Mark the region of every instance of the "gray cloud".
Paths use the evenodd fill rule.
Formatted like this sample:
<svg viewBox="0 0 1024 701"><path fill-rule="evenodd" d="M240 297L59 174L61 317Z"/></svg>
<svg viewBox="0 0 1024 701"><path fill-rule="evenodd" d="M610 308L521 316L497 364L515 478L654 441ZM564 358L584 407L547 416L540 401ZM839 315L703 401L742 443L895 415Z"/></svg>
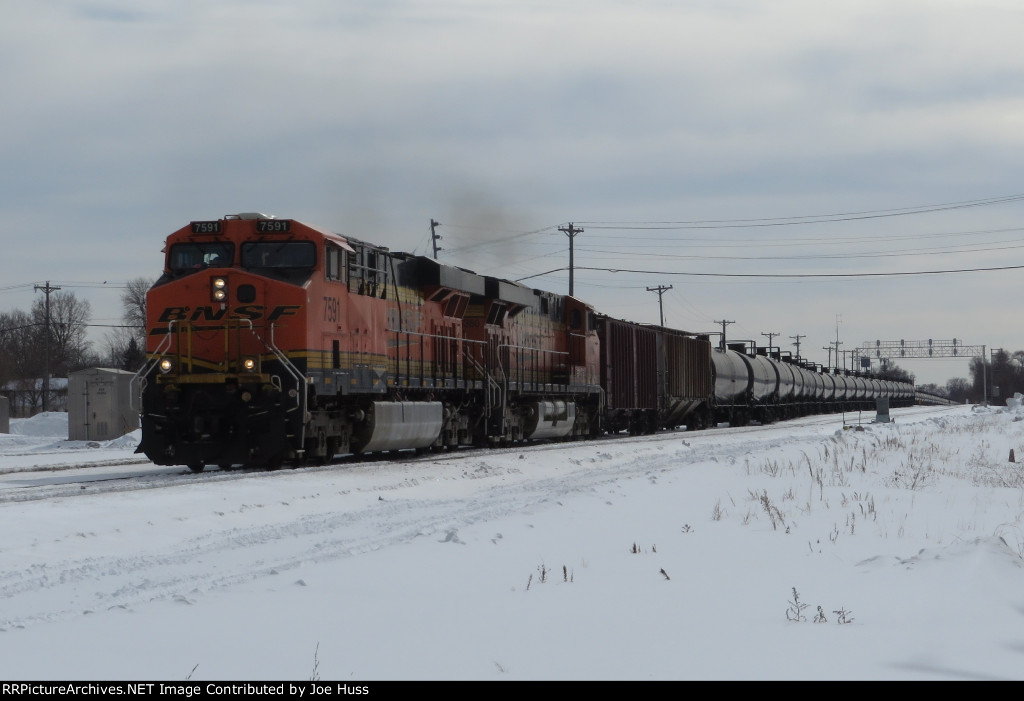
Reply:
<svg viewBox="0 0 1024 701"><path fill-rule="evenodd" d="M255 209L303 219L400 250L422 246L430 217L442 220L452 263L505 276L527 275L555 267L568 242L556 227L569 221L646 221L765 218L919 206L1015 194L1021 138L1021 9L1011 3L767 2L328 2L109 2L17 3L0 29L0 119L0 208L7 247L0 268L4 281L127 279L158 272L163 237L189 220ZM577 293L620 316L654 322L658 305L645 285L675 283L667 316L690 328L733 317L743 335L759 338L762 330L807 335L816 360L834 333L837 312L847 349L871 337L966 336L971 343L1024 347L1001 305L976 303L1012 298L1014 273L848 281L689 279L579 271ZM579 264L633 261L640 269L719 272L882 271L1009 265L1021 260L1017 251L897 258L799 261L683 260L667 257L704 239L737 242L762 258L776 252L769 244L809 239L801 249L807 254L893 250L902 236L1016 226L1020 205L1011 204L896 219L744 230L681 231L661 249L641 244L636 230L588 231L577 239ZM118 316L116 295L82 290L100 316ZM567 277L556 273L530 283L564 292ZM825 242L840 236L872 240L829 247ZM924 240L898 244L923 253L932 244ZM514 234L547 228L547 233L516 239ZM0 305L26 306L9 293Z"/></svg>

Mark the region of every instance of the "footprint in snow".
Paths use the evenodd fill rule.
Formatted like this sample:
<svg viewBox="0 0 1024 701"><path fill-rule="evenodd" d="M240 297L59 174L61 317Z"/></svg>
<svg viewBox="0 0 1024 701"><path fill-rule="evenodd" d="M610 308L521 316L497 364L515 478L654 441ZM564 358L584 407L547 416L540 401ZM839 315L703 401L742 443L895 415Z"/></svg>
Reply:
<svg viewBox="0 0 1024 701"><path fill-rule="evenodd" d="M460 544L466 544L459 539L456 530L449 530L444 539L438 542L444 543L449 542Z"/></svg>

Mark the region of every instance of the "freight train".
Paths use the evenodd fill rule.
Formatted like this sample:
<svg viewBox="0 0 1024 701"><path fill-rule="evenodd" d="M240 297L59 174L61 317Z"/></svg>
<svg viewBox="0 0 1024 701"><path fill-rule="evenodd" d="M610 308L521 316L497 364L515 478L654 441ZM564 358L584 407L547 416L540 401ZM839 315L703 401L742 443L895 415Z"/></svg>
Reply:
<svg viewBox="0 0 1024 701"><path fill-rule="evenodd" d="M874 399L887 396L894 406L913 403L913 386L819 369L751 344L712 344L710 336L610 318L579 299L536 289L340 235L297 220L245 213L190 223L167 237L163 273L147 294L147 361L134 379L143 432L139 450L157 465L185 465L198 472L208 465L273 467L327 462L336 455L508 444L521 441L590 437L627 431L636 434L677 427L700 428L719 423L765 422L812 413L874 407Z"/></svg>

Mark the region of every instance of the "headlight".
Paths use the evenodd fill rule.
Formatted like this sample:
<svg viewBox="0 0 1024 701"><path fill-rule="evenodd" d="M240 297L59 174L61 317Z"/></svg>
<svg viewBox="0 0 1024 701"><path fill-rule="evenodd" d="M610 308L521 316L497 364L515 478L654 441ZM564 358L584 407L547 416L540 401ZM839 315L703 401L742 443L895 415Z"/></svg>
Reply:
<svg viewBox="0 0 1024 701"><path fill-rule="evenodd" d="M170 372L173 368L174 364L171 359L165 358L160 361L158 365L160 371L165 374Z"/></svg>
<svg viewBox="0 0 1024 701"><path fill-rule="evenodd" d="M247 372L251 372L255 370L257 364L254 358L247 357L243 359L242 363L243 369Z"/></svg>
<svg viewBox="0 0 1024 701"><path fill-rule="evenodd" d="M223 277L215 277L211 279L211 295L214 302L224 302L227 298L227 280Z"/></svg>

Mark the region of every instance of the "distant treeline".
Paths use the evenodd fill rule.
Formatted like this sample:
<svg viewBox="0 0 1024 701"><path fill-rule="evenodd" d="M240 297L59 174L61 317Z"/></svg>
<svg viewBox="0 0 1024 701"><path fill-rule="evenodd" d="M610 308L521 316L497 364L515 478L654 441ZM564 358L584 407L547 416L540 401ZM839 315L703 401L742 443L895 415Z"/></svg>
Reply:
<svg viewBox="0 0 1024 701"><path fill-rule="evenodd" d="M953 378L943 387L934 384L922 385L921 389L946 397L958 403L966 401L976 403L987 399L1001 403L1018 392L1024 394L1024 351L1008 351L1000 349L990 354L990 358L984 359L977 357L972 359L969 366L970 378Z"/></svg>
<svg viewBox="0 0 1024 701"><path fill-rule="evenodd" d="M92 314L90 302L76 298L74 292L59 290L37 295L29 311L19 310L0 313L0 390L12 399L11 416L28 416L44 409L62 409L65 384L60 382L44 382L41 378L66 378L69 372L90 367L107 367L135 371L145 360L145 293L151 284L149 279L138 278L129 282L122 293L123 319L124 326L109 330L99 348L86 337ZM50 393L44 397L43 385L50 385Z"/></svg>

